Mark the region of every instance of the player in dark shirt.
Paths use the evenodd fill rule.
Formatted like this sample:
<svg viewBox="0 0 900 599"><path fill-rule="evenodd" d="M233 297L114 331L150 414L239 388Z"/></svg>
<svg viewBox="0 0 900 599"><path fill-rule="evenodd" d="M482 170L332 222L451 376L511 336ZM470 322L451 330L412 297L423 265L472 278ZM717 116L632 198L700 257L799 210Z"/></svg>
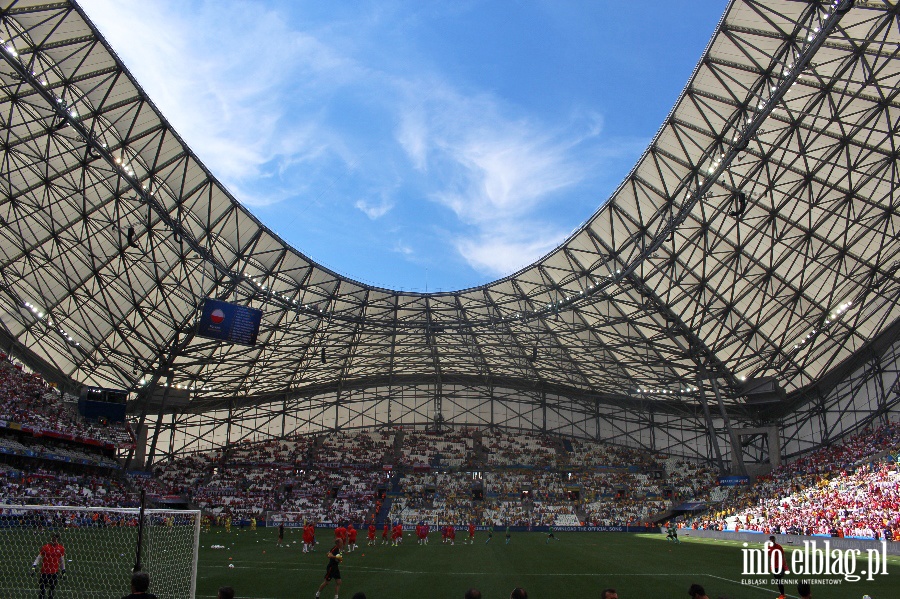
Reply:
<svg viewBox="0 0 900 599"><path fill-rule="evenodd" d="M156 595L148 592L150 581L148 573L144 572L136 572L132 574L131 583L131 593L122 599L157 599Z"/></svg>
<svg viewBox="0 0 900 599"><path fill-rule="evenodd" d="M336 582L335 599L338 599L341 582L341 576L339 566L343 559L341 552L343 542L340 537L336 537L332 549L328 552L327 557L329 560L323 582L320 585L316 592L315 597L319 598L321 592L333 578Z"/></svg>

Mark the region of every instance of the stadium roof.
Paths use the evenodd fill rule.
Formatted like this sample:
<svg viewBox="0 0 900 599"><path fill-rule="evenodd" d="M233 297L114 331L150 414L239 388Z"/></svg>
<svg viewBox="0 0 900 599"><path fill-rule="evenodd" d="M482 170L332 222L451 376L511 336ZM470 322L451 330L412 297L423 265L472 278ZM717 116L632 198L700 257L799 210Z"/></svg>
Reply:
<svg viewBox="0 0 900 599"><path fill-rule="evenodd" d="M707 369L737 410L742 377L774 377L787 392L800 392L858 353L897 319L900 209L897 197L900 69L897 4L885 1L734 0L682 94L646 152L609 201L560 247L513 275L483 286L455 292L423 294L376 288L340 276L291 248L250 214L191 153L75 3L30 0L11 2L0 13L0 113L3 161L0 170L0 305L5 341L71 381L141 391L169 382L190 390L194 409L211 409L235 398L253 402L352 387L460 381L527 389L548 388L572 397L694 407ZM262 309L262 329L255 347L225 344L196 336L199 306L207 296Z"/></svg>

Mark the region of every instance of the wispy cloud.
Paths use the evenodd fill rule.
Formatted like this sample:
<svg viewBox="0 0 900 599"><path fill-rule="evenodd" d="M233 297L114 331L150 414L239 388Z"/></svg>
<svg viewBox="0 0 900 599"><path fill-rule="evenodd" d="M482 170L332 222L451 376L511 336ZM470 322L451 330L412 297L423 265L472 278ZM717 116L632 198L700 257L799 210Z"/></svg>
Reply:
<svg viewBox="0 0 900 599"><path fill-rule="evenodd" d="M397 240L394 245L392 249L393 252L401 254L405 256L412 256L416 253L413 248L399 240Z"/></svg>
<svg viewBox="0 0 900 599"><path fill-rule="evenodd" d="M420 85L422 89L411 95L417 103L404 109L395 136L415 169L427 173L431 182L428 198L452 211L464 227L453 236L452 243L461 256L476 270L493 275L509 274L541 256L565 239L568 230L547 219L540 221L539 212L592 175L610 149L599 149L595 143L603 129L603 116L587 112L558 123L549 124L526 118L510 118L516 108L489 94L466 96L449 85L429 81ZM417 98L428 97L424 103Z"/></svg>
<svg viewBox="0 0 900 599"><path fill-rule="evenodd" d="M233 18L247 12L247 3L230 0L192 4L190 15L178 0L81 0L82 5L164 114L200 158L240 201L258 209L301 197L299 210L320 209L331 214L358 210L380 225L404 215L438 211L441 222L430 225L447 233L429 237L427 242L445 244L431 250L437 257L454 251L475 270L494 276L512 273L552 249L572 230L552 210L570 192L595 177L605 163L647 141L603 142L603 117L592 110L541 118L490 92L462 84L432 67L417 63L415 52L400 53L378 63L361 49L378 45L364 39L370 24L382 17L380 4L370 16L361 11L346 11L347 20L320 30L299 28L307 23L278 11L292 8L252 3L253 18ZM357 237L385 239L382 251L399 254L411 262L427 260L425 242L407 229L407 244L394 239L396 233ZM280 230L290 227L290 219L273 224ZM392 232L403 228L397 220ZM416 221L417 230L428 225Z"/></svg>
<svg viewBox="0 0 900 599"><path fill-rule="evenodd" d="M461 236L455 240L455 247L468 263L478 270L497 276L510 275L546 254L561 243L567 237L567 232L554 227L548 227L547 223L516 221L507 223L504 227L500 222L494 230L481 230L472 235Z"/></svg>
<svg viewBox="0 0 900 599"><path fill-rule="evenodd" d="M350 161L345 145L330 131L321 126L321 114L314 108L296 111L297 80L309 87L334 87L354 76L356 65L310 34L286 28L286 18L276 10L254 5L254 19L234 19L247 7L225 0L201 6L203 27L196 26L197 15L188 20L175 2L145 2L137 0L83 0L85 10L168 119L205 164L233 191L242 189L241 200L249 205L266 205L290 196L287 191L262 194L245 191L260 178L278 179L286 176L290 170L331 160Z"/></svg>
<svg viewBox="0 0 900 599"><path fill-rule="evenodd" d="M380 201L374 204L362 199L359 200L355 203L355 207L363 212L368 217L372 220L376 220L382 217L390 211L395 206L394 202L387 198L382 197Z"/></svg>

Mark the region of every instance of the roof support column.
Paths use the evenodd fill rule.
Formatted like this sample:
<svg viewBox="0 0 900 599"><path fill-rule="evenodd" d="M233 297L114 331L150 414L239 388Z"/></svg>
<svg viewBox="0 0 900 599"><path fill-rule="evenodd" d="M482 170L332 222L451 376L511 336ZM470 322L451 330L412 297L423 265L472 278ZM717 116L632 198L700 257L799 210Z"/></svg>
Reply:
<svg viewBox="0 0 900 599"><path fill-rule="evenodd" d="M171 415L171 426L169 444L169 451L168 453L170 458L174 454L174 450L176 423L176 415L174 411Z"/></svg>
<svg viewBox="0 0 900 599"><path fill-rule="evenodd" d="M493 384L490 384L489 389L489 395L490 417L490 430L493 431L495 424L495 415L494 404L495 400L494 395L494 388Z"/></svg>
<svg viewBox="0 0 900 599"><path fill-rule="evenodd" d="M547 410L546 391L542 389L541 394L542 418L542 433L547 434Z"/></svg>
<svg viewBox="0 0 900 599"><path fill-rule="evenodd" d="M709 445L712 447L720 474L724 475L726 471L719 446L717 437L712 420L708 403L705 396L704 385L704 378L706 378L706 369L701 365L698 374L698 378L699 400L702 406L707 429Z"/></svg>
<svg viewBox="0 0 900 599"><path fill-rule="evenodd" d="M145 469L149 471L155 457L156 448L164 417L164 411L172 385L174 384L173 379L174 374L172 370L168 370L166 374L166 384L161 401L155 424L152 438L146 460ZM147 398L146 402L149 403L149 398L156 383L148 385ZM139 425L143 425L146 412L143 412Z"/></svg>
<svg viewBox="0 0 900 599"><path fill-rule="evenodd" d="M709 377L718 404L719 410L730 438L733 453L732 460L732 470L736 470L736 474L743 476L747 476L747 472L746 467L743 461L742 450L739 438L731 424L715 377Z"/></svg>
<svg viewBox="0 0 900 599"><path fill-rule="evenodd" d="M234 399L232 396L229 400L229 404L227 420L226 433L225 445L223 453L223 461L228 450L231 445L231 432L233 419L234 407Z"/></svg>

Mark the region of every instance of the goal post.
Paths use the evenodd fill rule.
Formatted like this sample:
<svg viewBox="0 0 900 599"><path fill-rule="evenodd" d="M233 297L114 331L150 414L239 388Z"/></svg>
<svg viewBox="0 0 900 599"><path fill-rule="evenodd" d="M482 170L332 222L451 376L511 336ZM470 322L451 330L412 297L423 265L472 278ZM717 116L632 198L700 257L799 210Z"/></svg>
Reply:
<svg viewBox="0 0 900 599"><path fill-rule="evenodd" d="M55 586L55 596L92 598L119 597L129 594L139 534L140 508L119 508L0 504L0 597L12 599L32 599L38 595L41 584ZM201 513L197 511L145 509L141 546L141 569L150 575L150 592L168 599L195 599ZM65 575L59 572L54 578L42 574L42 564L32 569L42 547L50 542L54 535L59 535L59 542L64 548Z"/></svg>

